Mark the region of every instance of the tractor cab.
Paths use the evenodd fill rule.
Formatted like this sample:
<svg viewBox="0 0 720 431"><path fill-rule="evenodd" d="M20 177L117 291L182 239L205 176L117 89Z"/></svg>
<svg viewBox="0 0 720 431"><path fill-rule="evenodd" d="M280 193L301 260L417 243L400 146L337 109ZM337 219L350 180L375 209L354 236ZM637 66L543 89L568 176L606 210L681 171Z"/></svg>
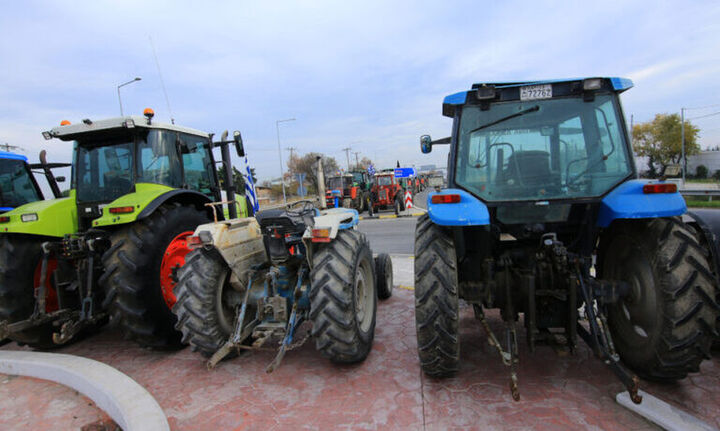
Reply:
<svg viewBox="0 0 720 431"><path fill-rule="evenodd" d="M147 114L145 118L135 116L96 121L86 120L76 125L66 124L45 133L46 138L56 137L64 141L73 141L75 150L72 183L78 208L80 228L84 230L91 226L92 221L103 215L103 207L123 196L133 193L141 194L147 189L165 188L169 191L173 189L189 189L205 195L212 201L221 201L215 162L211 148L210 136L206 133L184 127L151 122L152 115ZM135 211L132 204L107 210L114 214L126 214Z"/></svg>
<svg viewBox="0 0 720 431"><path fill-rule="evenodd" d="M0 152L0 213L12 210L14 208L30 202L38 201L43 199L43 195L32 173L26 157L21 155L5 152Z"/></svg>
<svg viewBox="0 0 720 431"><path fill-rule="evenodd" d="M368 173L365 171L359 170L361 171L351 171L352 179L354 187L359 187L362 191L366 191L369 187L370 183L370 179Z"/></svg>

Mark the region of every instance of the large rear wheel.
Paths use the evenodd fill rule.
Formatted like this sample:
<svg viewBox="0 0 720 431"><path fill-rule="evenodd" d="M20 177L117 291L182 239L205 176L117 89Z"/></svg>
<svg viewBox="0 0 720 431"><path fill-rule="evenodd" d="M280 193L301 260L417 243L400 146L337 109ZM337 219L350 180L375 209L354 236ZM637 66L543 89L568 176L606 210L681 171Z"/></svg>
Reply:
<svg viewBox="0 0 720 431"><path fill-rule="evenodd" d="M103 256L104 273L99 283L107 289L107 300L110 304L112 319L118 322L124 336L146 347L163 348L175 348L181 346L181 333L175 330L176 318L171 309L176 300L174 289L177 282L177 271L185 262L185 257L189 251L184 239L199 225L208 221L207 214L193 207L173 203L162 205L150 216L121 228L111 235L111 247Z"/></svg>
<svg viewBox="0 0 720 431"><path fill-rule="evenodd" d="M204 357L209 357L222 347L232 332L235 319L235 310L242 301L243 297L240 292L233 289L230 283L230 270L217 250L201 248L193 251L188 255L186 263L179 271L179 281L175 290L177 301L172 309L178 320L175 328L182 333L182 342L190 345L194 351L199 351Z"/></svg>
<svg viewBox="0 0 720 431"><path fill-rule="evenodd" d="M35 289L39 284L43 254L41 244L49 238L26 235L6 235L0 236L0 298L0 321L6 321L10 323L28 319L36 308ZM51 323L11 334L10 338L20 344L25 344L38 349L46 349L58 346L52 342L52 333L58 330ZM49 313L58 310L58 301L52 275L57 268L57 260L51 256L46 269L46 302L45 311Z"/></svg>
<svg viewBox="0 0 720 431"><path fill-rule="evenodd" d="M706 251L700 247L692 230L676 217L650 220L624 221L612 226L605 236L601 250L601 273L603 278L629 282L631 293L608 309L609 325L617 351L624 362L642 377L656 380L671 381L683 378L690 372L697 372L703 359L709 358L719 308L714 297L714 278L709 269Z"/></svg>
<svg viewBox="0 0 720 431"><path fill-rule="evenodd" d="M457 264L454 242L450 233L430 220L427 214L420 216L416 225L414 270L415 276L415 311L418 351L421 366L425 374L434 377L445 377L454 375L459 370L460 354L459 331L459 304Z"/></svg>
<svg viewBox="0 0 720 431"><path fill-rule="evenodd" d="M354 363L362 361L368 356L373 342L376 318L377 298L373 260L368 241L364 234L355 230L347 229L339 231L336 237L330 243L319 245L313 256L313 268L311 274L311 288L309 295L311 306L310 318L313 324L312 334L315 338L316 348L325 357L336 363Z"/></svg>

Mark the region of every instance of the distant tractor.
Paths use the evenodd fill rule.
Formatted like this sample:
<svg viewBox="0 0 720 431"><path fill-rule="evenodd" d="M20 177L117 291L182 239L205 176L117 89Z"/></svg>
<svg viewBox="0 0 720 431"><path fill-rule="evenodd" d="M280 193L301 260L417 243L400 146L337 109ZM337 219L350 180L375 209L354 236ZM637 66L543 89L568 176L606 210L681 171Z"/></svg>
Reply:
<svg viewBox="0 0 720 431"><path fill-rule="evenodd" d="M361 213L369 208L370 195L368 189L369 180L366 172L354 171L347 174L332 176L328 177L326 191L326 203L329 208L337 207L350 208L354 209Z"/></svg>
<svg viewBox="0 0 720 431"><path fill-rule="evenodd" d="M48 348L65 343L82 331L103 325L111 315L126 337L148 347L172 347L180 345L180 333L174 330L175 318L170 310L176 300L174 291L178 271L190 250L185 242L197 225L225 217L222 210L216 215L207 204L222 200L212 147L220 146L225 167L228 201L234 202L228 145L235 144L239 156L243 154L240 133L231 141L212 142L212 135L189 128L153 122L153 112L147 109L144 117L132 116L95 121L88 119L73 125L64 120L61 126L43 133L46 138L73 142L74 149L72 188L67 198L28 203L4 214L0 220L0 313L0 335L36 348ZM229 204L227 218L246 214L244 199L239 206Z"/></svg>
<svg viewBox="0 0 720 431"><path fill-rule="evenodd" d="M276 351L276 357L265 370L269 373L278 367L286 352L298 346L312 335L317 350L325 357L336 363L353 363L363 361L369 353L373 342L376 317L377 299L386 299L392 294L392 268L388 254L381 254L374 259L367 238L357 229L358 213L353 209L337 208L319 211L308 201L301 201L286 208L262 211L254 218L242 218L200 225L189 241L195 249L188 256L188 263L179 271L178 300L172 311L177 315L177 327L191 347L209 359L208 367L213 368L224 358L246 350L269 348ZM304 334L298 332L303 322L312 322L312 332Z"/></svg>
<svg viewBox="0 0 720 431"><path fill-rule="evenodd" d="M371 190L371 199L373 211L382 210L392 208L396 215L405 210L404 195L404 189L400 179L397 179L392 171L386 172L375 173L374 180Z"/></svg>
<svg viewBox="0 0 720 431"><path fill-rule="evenodd" d="M514 400L520 399L516 369L518 361L516 326L522 313L530 352L540 343L559 344L573 351L579 334L625 385L634 403L641 402L636 374L648 379L672 382L698 370L701 362L709 357L713 337L717 337L720 294L716 271L719 216L695 213L692 225L682 222L687 207L675 184L663 181L638 180L619 95L634 84L623 78L589 78L532 82L474 84L471 89L445 97L442 114L454 119L452 137L433 142L427 134L420 139L422 153L429 153L433 145L450 144L447 189L429 193L427 200L428 213L418 219L415 237L415 311L420 365L427 375L439 377L454 375L460 368L459 299L469 303L510 372L510 386ZM505 325L505 337L496 337L485 320L485 309L499 309Z"/></svg>

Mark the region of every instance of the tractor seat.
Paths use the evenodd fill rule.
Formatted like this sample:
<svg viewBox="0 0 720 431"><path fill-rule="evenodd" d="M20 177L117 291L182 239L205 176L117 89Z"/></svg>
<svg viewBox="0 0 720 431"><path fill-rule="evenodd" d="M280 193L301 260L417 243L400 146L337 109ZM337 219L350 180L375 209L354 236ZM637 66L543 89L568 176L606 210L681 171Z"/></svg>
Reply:
<svg viewBox="0 0 720 431"><path fill-rule="evenodd" d="M544 151L532 150L534 151L519 151L512 154L508 159L508 172L504 177L509 178L518 177L523 185L532 187L548 185L553 183L554 176L551 172L549 162L550 156L548 152Z"/></svg>
<svg viewBox="0 0 720 431"><path fill-rule="evenodd" d="M313 224L312 212L309 216L303 213L289 212L285 209L269 209L257 213L255 217L263 231L276 230L280 234L287 234L302 235L305 231L307 226Z"/></svg>

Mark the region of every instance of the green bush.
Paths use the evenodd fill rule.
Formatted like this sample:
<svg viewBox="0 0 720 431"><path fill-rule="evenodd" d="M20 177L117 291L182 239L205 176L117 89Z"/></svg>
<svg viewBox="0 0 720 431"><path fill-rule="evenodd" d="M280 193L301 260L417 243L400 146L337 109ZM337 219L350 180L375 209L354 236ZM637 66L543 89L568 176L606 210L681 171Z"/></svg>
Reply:
<svg viewBox="0 0 720 431"><path fill-rule="evenodd" d="M704 165L698 165L696 169L696 178L701 179L706 179L708 175L708 168Z"/></svg>

